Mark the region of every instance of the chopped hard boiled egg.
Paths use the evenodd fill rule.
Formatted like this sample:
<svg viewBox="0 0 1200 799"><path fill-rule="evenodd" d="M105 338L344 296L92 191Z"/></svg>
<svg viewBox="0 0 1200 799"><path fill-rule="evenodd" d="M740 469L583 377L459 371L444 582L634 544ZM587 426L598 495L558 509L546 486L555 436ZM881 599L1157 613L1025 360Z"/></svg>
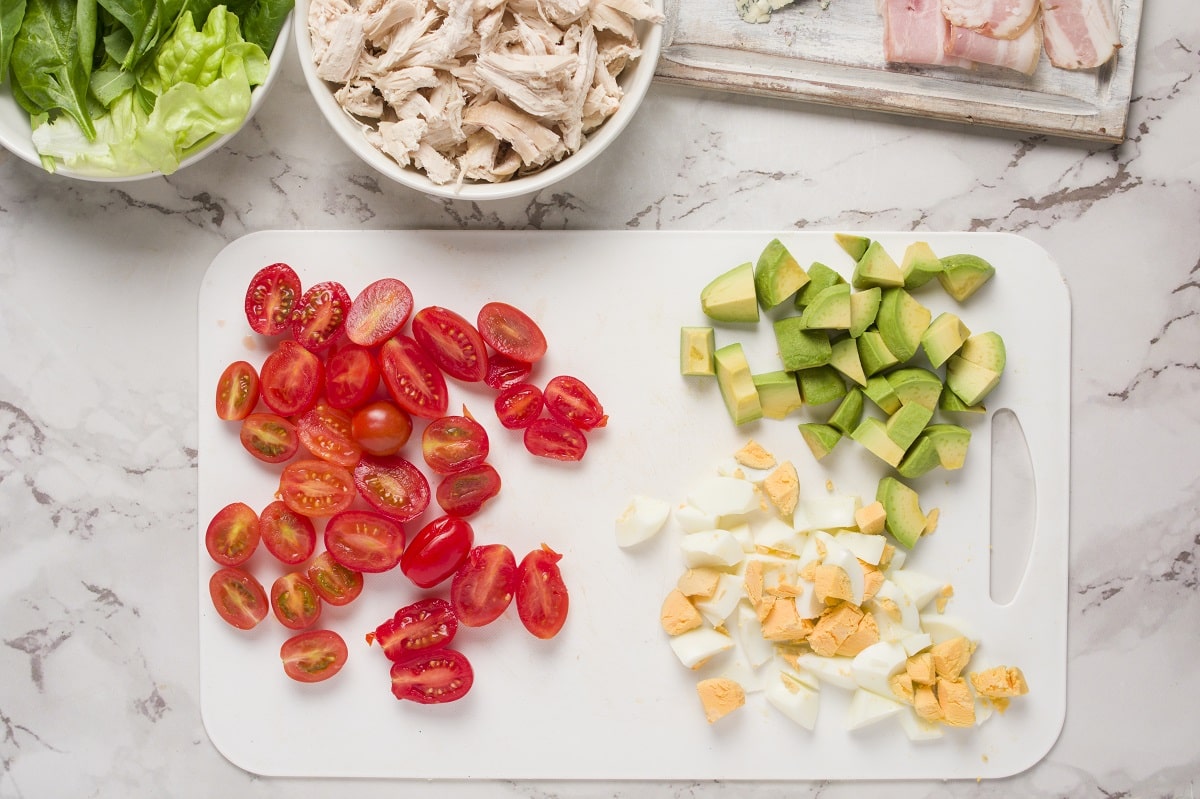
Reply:
<svg viewBox="0 0 1200 799"><path fill-rule="evenodd" d="M646 496L638 495L633 497L628 505L615 522L617 545L624 548L634 546L653 537L663 528L670 514L670 507L667 502Z"/></svg>
<svg viewBox="0 0 1200 799"><path fill-rule="evenodd" d="M728 635L711 628L701 627L670 638L670 646L683 665L691 670L702 666L711 658L734 647L734 640Z"/></svg>
<svg viewBox="0 0 1200 799"><path fill-rule="evenodd" d="M907 710L906 706L900 702L863 689L857 689L852 696L847 713L846 726L847 730L856 730L877 723Z"/></svg>

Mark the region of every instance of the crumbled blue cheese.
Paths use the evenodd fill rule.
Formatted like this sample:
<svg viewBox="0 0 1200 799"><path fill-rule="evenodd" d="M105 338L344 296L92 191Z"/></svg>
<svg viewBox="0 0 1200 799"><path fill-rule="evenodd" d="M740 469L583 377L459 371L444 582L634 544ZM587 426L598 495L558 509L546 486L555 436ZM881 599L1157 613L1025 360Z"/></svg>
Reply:
<svg viewBox="0 0 1200 799"><path fill-rule="evenodd" d="M770 20L772 12L790 4L795 0L735 0L735 7L740 17L745 21L751 23L764 23Z"/></svg>

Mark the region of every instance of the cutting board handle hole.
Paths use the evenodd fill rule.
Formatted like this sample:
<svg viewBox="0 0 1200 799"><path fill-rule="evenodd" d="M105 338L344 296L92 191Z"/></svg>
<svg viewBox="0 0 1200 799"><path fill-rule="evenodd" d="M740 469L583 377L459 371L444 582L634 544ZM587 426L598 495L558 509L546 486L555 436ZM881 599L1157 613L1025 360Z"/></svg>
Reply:
<svg viewBox="0 0 1200 799"><path fill-rule="evenodd" d="M1036 484L1028 444L1018 417L1010 409L999 409L993 415L991 429L990 595L993 602L1007 606L1016 596L1027 570L1036 527Z"/></svg>

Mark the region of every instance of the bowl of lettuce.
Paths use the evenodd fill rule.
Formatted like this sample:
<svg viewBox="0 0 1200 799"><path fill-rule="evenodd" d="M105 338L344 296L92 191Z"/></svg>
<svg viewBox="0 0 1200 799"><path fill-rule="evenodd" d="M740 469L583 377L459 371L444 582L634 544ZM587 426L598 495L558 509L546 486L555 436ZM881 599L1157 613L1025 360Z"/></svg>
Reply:
<svg viewBox="0 0 1200 799"><path fill-rule="evenodd" d="M170 174L206 156L235 134L260 107L280 68L290 31L293 0L27 0L0 0L0 144L27 162L63 176L94 181L126 181Z"/></svg>

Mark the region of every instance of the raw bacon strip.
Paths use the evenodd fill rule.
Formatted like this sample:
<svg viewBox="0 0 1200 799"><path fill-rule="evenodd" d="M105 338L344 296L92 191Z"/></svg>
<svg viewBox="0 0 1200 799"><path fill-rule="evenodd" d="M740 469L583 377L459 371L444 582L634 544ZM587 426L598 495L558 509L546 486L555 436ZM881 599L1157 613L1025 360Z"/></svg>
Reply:
<svg viewBox="0 0 1200 799"><path fill-rule="evenodd" d="M1110 0L1041 0L1045 50L1054 66L1067 69L1087 69L1097 67L1111 59L1120 44Z"/></svg>
<svg viewBox="0 0 1200 799"><path fill-rule="evenodd" d="M1039 7L1039 0L941 0L941 10L953 27L966 28L994 38L1015 39L1030 28L1036 17Z"/></svg>
<svg viewBox="0 0 1200 799"><path fill-rule="evenodd" d="M971 67L970 61L947 55L946 44L949 37L949 23L941 11L940 0L884 0L879 7L884 19L884 57L890 62L948 66Z"/></svg>
<svg viewBox="0 0 1200 799"><path fill-rule="evenodd" d="M969 29L952 26L946 45L948 55L1014 70L1030 76L1035 70L1041 57L1043 39L1041 27L1033 24L1021 35L1013 39L993 38Z"/></svg>

